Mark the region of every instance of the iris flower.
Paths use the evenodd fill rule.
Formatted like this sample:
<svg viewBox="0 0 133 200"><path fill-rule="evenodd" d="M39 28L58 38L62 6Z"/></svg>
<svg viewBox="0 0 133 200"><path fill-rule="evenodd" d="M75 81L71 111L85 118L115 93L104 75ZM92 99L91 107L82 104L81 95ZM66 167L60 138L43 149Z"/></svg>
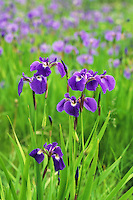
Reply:
<svg viewBox="0 0 133 200"><path fill-rule="evenodd" d="M23 85L25 81L28 82L29 82L30 88L37 94L42 94L46 91L47 87L47 81L46 77L45 77L42 75L34 75L34 76L30 78L31 77L26 77L23 72L22 76L23 76L20 80L18 86L18 91L19 97L21 93L23 88Z"/></svg>
<svg viewBox="0 0 133 200"><path fill-rule="evenodd" d="M95 91L98 86L98 83L102 88L104 95L108 89L110 91L114 89L115 85L115 81L114 77L110 75L106 75L106 71L102 72L104 73L100 75L97 75L97 72L93 72L92 70L87 71L87 69L83 69L79 72L75 72L72 77L68 79L68 84L71 88L72 90L76 90L83 91L85 88L86 86L86 89L91 91Z"/></svg>
<svg viewBox="0 0 133 200"><path fill-rule="evenodd" d="M81 98L78 98L77 101L75 96L71 96L71 98L67 92L64 96L66 97L60 101L57 105L57 111L60 112L65 111L66 113L75 117L78 117L79 116L79 112L81 105ZM83 106L88 110L92 112L95 112L97 108L97 103L94 98L86 97L84 98L83 99Z"/></svg>
<svg viewBox="0 0 133 200"><path fill-rule="evenodd" d="M46 154L47 154L49 158L52 157L54 164L55 171L63 170L65 167L65 165L62 156L63 158L63 154L61 149L58 145L57 147L58 143L56 142L51 143L53 144L48 144L48 146L46 142L44 145L45 150L44 150L37 148L32 151L31 151L29 155L35 159L39 164L43 161L45 156L43 155Z"/></svg>

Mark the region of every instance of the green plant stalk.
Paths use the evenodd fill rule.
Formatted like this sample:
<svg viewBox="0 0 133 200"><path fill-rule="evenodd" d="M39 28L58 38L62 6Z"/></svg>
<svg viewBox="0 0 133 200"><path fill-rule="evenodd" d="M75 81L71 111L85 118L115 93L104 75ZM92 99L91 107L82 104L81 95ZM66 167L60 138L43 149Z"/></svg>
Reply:
<svg viewBox="0 0 133 200"><path fill-rule="evenodd" d="M36 191L37 193L36 194L37 200L42 200L43 198L42 187L42 183L40 170L40 166L35 160L34 163L35 161L35 166L36 180ZM35 141L37 145L36 129L36 108L34 111L34 128L35 136L34 134L35 137Z"/></svg>
<svg viewBox="0 0 133 200"><path fill-rule="evenodd" d="M70 199L71 199L73 200L75 195L75 170L74 172L75 166L74 168L75 162L73 148L74 144L73 146L73 135L74 129L72 125L73 123L73 119L70 115L69 117L69 166L70 170L69 179L70 183L69 184L71 185L70 190Z"/></svg>
<svg viewBox="0 0 133 200"><path fill-rule="evenodd" d="M83 123L83 113L82 112L80 113L81 117L81 133L82 143L82 147L83 153L85 148L84 145L84 136Z"/></svg>

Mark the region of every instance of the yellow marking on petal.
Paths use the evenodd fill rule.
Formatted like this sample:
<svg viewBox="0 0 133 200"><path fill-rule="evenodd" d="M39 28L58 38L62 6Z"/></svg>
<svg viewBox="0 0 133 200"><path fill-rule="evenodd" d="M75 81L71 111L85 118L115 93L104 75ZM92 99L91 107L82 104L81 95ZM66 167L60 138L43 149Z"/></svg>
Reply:
<svg viewBox="0 0 133 200"><path fill-rule="evenodd" d="M57 154L55 154L55 159L59 161L60 159L59 155Z"/></svg>
<svg viewBox="0 0 133 200"><path fill-rule="evenodd" d="M42 149L41 149L36 153L39 155L44 152L43 151Z"/></svg>

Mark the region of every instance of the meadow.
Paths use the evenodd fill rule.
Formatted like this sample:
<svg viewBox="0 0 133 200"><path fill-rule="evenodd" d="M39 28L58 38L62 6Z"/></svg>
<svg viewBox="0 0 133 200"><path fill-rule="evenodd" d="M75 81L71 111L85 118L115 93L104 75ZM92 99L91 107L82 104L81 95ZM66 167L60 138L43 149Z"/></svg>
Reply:
<svg viewBox="0 0 133 200"><path fill-rule="evenodd" d="M20 0L8 1L0 0L0 200L40 200L44 199L49 200L128 200L133 199L133 144L132 140L133 128L133 51L133 6L132 1L125 1L71 0L66 1L64 0L51 1L45 0L36 1Z"/></svg>

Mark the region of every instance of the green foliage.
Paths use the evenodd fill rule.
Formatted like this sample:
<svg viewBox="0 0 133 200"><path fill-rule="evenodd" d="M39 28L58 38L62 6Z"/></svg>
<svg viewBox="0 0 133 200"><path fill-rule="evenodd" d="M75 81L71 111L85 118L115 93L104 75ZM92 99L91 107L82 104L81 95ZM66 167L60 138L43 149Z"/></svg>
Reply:
<svg viewBox="0 0 133 200"><path fill-rule="evenodd" d="M110 57L106 51L116 44L108 42L106 48L98 47L98 55L94 57L94 63L89 65L82 66L77 62L75 53L68 54L62 53L57 53L68 67L69 78L73 70L80 70L84 67L96 71L100 74L106 69L108 74L113 75L116 81L116 86L114 90L105 94L101 93L101 114L99 117L97 112L91 113L84 109L79 118L78 117L77 130L73 129L74 118L69 116L64 112L58 113L56 109L57 103L62 99L67 91L67 81L65 76L62 80L60 75L56 73L53 67L52 72L48 79L48 96L46 100L44 95L36 95L37 108L36 112L33 105L32 92L28 84L24 84L23 92L19 98L17 91L18 84L23 71L28 76L32 77L33 73L29 71L30 65L33 61L38 60L40 56L45 57L50 57L49 53L43 54L39 48L33 53L29 53L32 46L30 40L33 36L31 32L19 43L15 40L10 44L6 43L4 39L0 37L0 45L4 50L2 55L0 55L0 66L1 70L0 77L0 82L4 80L4 87L0 87L0 131L1 135L0 140L0 199L3 200L9 199L14 200L20 199L39 200L45 199L50 200L55 199L60 200L64 199L93 200L99 199L114 200L121 200L132 199L133 189L132 184L133 170L132 163L133 157L131 145L132 145L133 115L133 106L132 102L133 98L133 79L127 79L122 75L127 66L132 66L132 39L126 37L116 43L120 46L120 52L118 56L123 58L121 63L118 68L109 67L108 61ZM124 4L119 0L114 3L109 1L113 11L110 13L115 22L112 24L100 21L97 28L90 29L91 21L87 21L81 20L78 27L69 28L67 31L61 27L59 30L47 30L47 28L42 26L42 31L40 35L34 34L34 46L39 47L44 42L51 45L57 40L73 36L75 32L83 30L89 33L95 32L96 36L101 42L105 42L104 34L106 30L111 30L117 25L121 25L123 34L133 33L132 26L132 22L133 18L131 1ZM39 164L33 161L29 154L34 148L42 148L45 142L51 143L57 141L61 147L63 154L63 159L66 166L59 174L60 184L58 181L58 175L54 169L52 160L50 160L48 171L42 181L42 175L47 164L48 160L46 156L43 163ZM44 10L49 14L53 15L58 21L63 16L68 18L71 10L78 10L78 8L71 5L69 1L62 1L66 7L65 11L61 6L56 14L51 10ZM83 8L85 11L102 9L102 4L97 1L88 2L83 0ZM16 3L17 7L26 13L37 4L27 0L26 6ZM88 53L79 40L71 42L76 46L81 55ZM94 97L97 102L100 89L99 87L95 92L86 91L86 96ZM75 180L75 175L77 167L79 168L79 174L77 186ZM129 53L128 57L124 53L125 47L128 47ZM53 121L51 126L48 119L49 114ZM51 4L49 1L45 1L45 7ZM118 57L114 53L111 58L114 59ZM70 96L74 92L70 89ZM75 94L79 97L80 91ZM39 2L44 6L44 1ZM125 21L129 18L129 22Z"/></svg>

